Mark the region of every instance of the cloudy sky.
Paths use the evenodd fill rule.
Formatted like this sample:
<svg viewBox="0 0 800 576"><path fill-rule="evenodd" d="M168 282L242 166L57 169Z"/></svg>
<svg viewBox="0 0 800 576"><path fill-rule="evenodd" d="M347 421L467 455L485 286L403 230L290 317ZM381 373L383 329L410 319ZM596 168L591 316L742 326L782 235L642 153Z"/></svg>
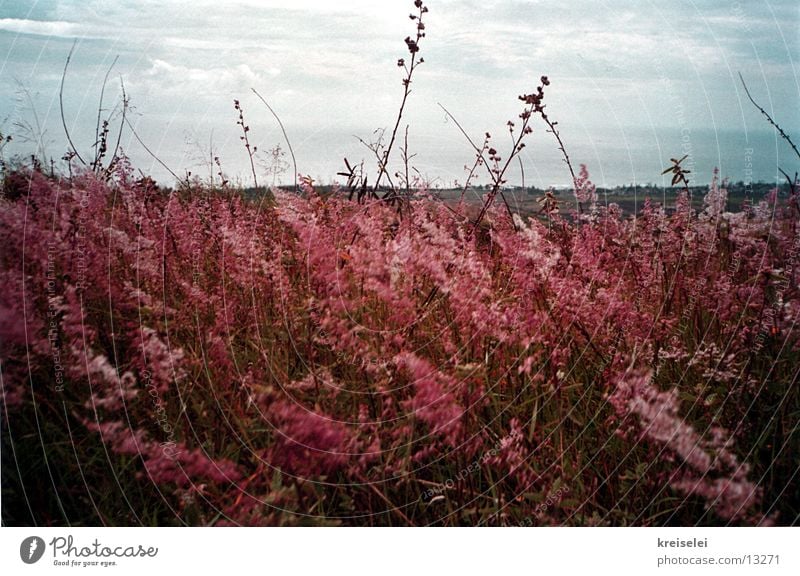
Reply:
<svg viewBox="0 0 800 576"><path fill-rule="evenodd" d="M406 115L413 166L435 183L449 185L464 178L464 167L474 157L468 144L436 103L444 104L477 140L488 130L502 153L509 147L505 124L522 110L517 95L534 90L543 73L551 79L545 98L574 162L585 163L598 185L658 182L669 158L690 151L694 178L705 185L715 165L733 181L749 178L748 149L752 149L752 178L775 182L778 167L800 169L797 159L748 102L736 75L741 71L755 97L786 131L800 139L800 5L794 0L635 0L428 0L427 35L420 47L426 63L418 69ZM374 167L371 153L355 137L371 140L375 129L392 126L402 94L401 73L395 62L408 54L402 38L414 32L412 0L365 1L177 0L0 0L0 130L15 137L5 157L41 146L47 156L60 157L66 149L57 100L62 68L73 42L77 44L64 89L64 113L79 152L90 154L103 76L116 56L105 100L112 107L122 78L134 109L133 121L141 138L173 171L208 174L205 159L212 147L229 175L248 178L247 154L240 144L233 99L241 99L253 141L263 152L283 142L279 126L249 89L256 88L281 116L297 155L299 171L325 183L333 180L344 158ZM523 156L527 185L567 185L569 176L551 137L538 123ZM127 132L122 144L138 169L164 180L168 176Z"/></svg>

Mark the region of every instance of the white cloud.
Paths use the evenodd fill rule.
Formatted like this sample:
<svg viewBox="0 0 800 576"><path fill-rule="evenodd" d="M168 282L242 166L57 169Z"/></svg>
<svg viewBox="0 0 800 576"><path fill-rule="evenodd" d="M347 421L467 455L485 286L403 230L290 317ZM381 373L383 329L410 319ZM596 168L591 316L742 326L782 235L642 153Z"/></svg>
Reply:
<svg viewBox="0 0 800 576"><path fill-rule="evenodd" d="M27 34L47 36L70 37L78 37L83 35L82 27L75 23L63 21L45 21L11 18L0 18L0 30L22 34Z"/></svg>
<svg viewBox="0 0 800 576"><path fill-rule="evenodd" d="M267 68L262 72L256 72L247 64L242 63L230 66L202 68L174 64L161 59L153 59L149 68L141 75L150 84L149 89L161 92L193 93L243 91L265 82L266 78L275 78L281 74L281 70L276 67Z"/></svg>

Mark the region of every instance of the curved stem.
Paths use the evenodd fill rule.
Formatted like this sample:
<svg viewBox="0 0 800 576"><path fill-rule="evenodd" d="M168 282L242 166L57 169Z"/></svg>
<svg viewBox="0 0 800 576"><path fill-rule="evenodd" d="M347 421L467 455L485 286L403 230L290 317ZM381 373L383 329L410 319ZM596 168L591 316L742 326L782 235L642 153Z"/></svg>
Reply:
<svg viewBox="0 0 800 576"><path fill-rule="evenodd" d="M294 170L294 190L296 193L298 188L297 181L297 165L295 155L290 141L284 126L280 118L264 98L253 88L251 89L254 93L265 105L277 121L281 129L292 159Z"/></svg>
<svg viewBox="0 0 800 576"><path fill-rule="evenodd" d="M63 92L66 74L74 50L77 43L77 38L73 43L72 47L67 57L62 75L59 94L60 113L63 127L69 144L75 156L85 167L86 163L77 150L72 140L65 121L63 101Z"/></svg>

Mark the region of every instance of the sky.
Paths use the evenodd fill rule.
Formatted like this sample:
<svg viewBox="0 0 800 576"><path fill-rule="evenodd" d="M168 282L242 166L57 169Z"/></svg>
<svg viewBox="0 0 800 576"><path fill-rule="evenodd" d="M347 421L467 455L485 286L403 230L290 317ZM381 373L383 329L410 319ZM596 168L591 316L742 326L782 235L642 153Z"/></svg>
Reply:
<svg viewBox="0 0 800 576"><path fill-rule="evenodd" d="M795 0L634 0L429 0L420 54L426 61L416 70L402 126L409 125L408 145L412 167L435 187L462 183L475 156L468 142L438 104L445 106L475 141L488 131L502 156L510 151L506 121L519 119L521 94L535 91L542 74L550 78L544 100L575 166L584 163L597 186L668 183L661 174L671 158L686 155L694 184L707 185L716 166L730 180L781 181L778 169L800 171L800 161L747 99L737 75L742 73L755 100L800 143L800 4ZM366 1L178 0L0 0L0 130L14 139L2 152L6 158L36 150L58 161L67 148L59 109L59 86L69 49L76 43L63 91L64 118L79 153L91 156L103 78L116 57L105 92L104 115L113 113L123 83L131 104L130 118L145 145L177 174L210 175L209 155L217 155L228 178L248 184L253 180L232 101L240 99L256 153L256 169L262 184L272 182L268 152L277 146L287 148L276 120L250 89L257 89L281 118L296 155L299 172L325 184L336 180L345 158L375 173L375 156L361 141L373 141L379 129L393 127L403 92L398 58L409 58L404 38L415 33L413 0ZM538 121L521 156L526 186L567 186L571 179L554 139ZM136 169L167 183L171 178L126 129L120 142ZM516 165L509 175L509 184L521 184L522 174ZM276 181L291 183L294 170L287 168ZM400 168L399 149L395 149L391 168Z"/></svg>

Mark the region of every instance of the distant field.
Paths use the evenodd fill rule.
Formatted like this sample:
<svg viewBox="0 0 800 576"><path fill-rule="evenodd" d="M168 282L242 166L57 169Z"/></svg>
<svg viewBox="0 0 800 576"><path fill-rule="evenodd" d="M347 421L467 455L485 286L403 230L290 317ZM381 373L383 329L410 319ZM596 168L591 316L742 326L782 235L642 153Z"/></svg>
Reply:
<svg viewBox="0 0 800 576"><path fill-rule="evenodd" d="M674 207L679 188L661 188L641 186L637 188L629 187L607 189L597 188L598 202L601 206L616 204L627 214L638 212L644 205L646 199L664 205L668 210ZM773 184L755 183L748 186L737 184L728 187L727 208L731 211L740 211L747 201L751 206L765 197L776 186ZM503 192L513 210L525 215L533 215L541 209L541 205L537 200L544 195L545 190L512 188ZM556 195L561 205L562 213L567 214L576 209L576 203L571 190L557 190ZM458 200L462 194L462 190L448 189L446 190L433 190L432 195L451 203ZM699 211L703 206L703 199L708 191L708 187L691 187L692 197L692 206ZM471 189L464 194L464 198L467 203L479 205L486 191ZM789 194L788 186L782 183L779 187L781 194L785 195Z"/></svg>

